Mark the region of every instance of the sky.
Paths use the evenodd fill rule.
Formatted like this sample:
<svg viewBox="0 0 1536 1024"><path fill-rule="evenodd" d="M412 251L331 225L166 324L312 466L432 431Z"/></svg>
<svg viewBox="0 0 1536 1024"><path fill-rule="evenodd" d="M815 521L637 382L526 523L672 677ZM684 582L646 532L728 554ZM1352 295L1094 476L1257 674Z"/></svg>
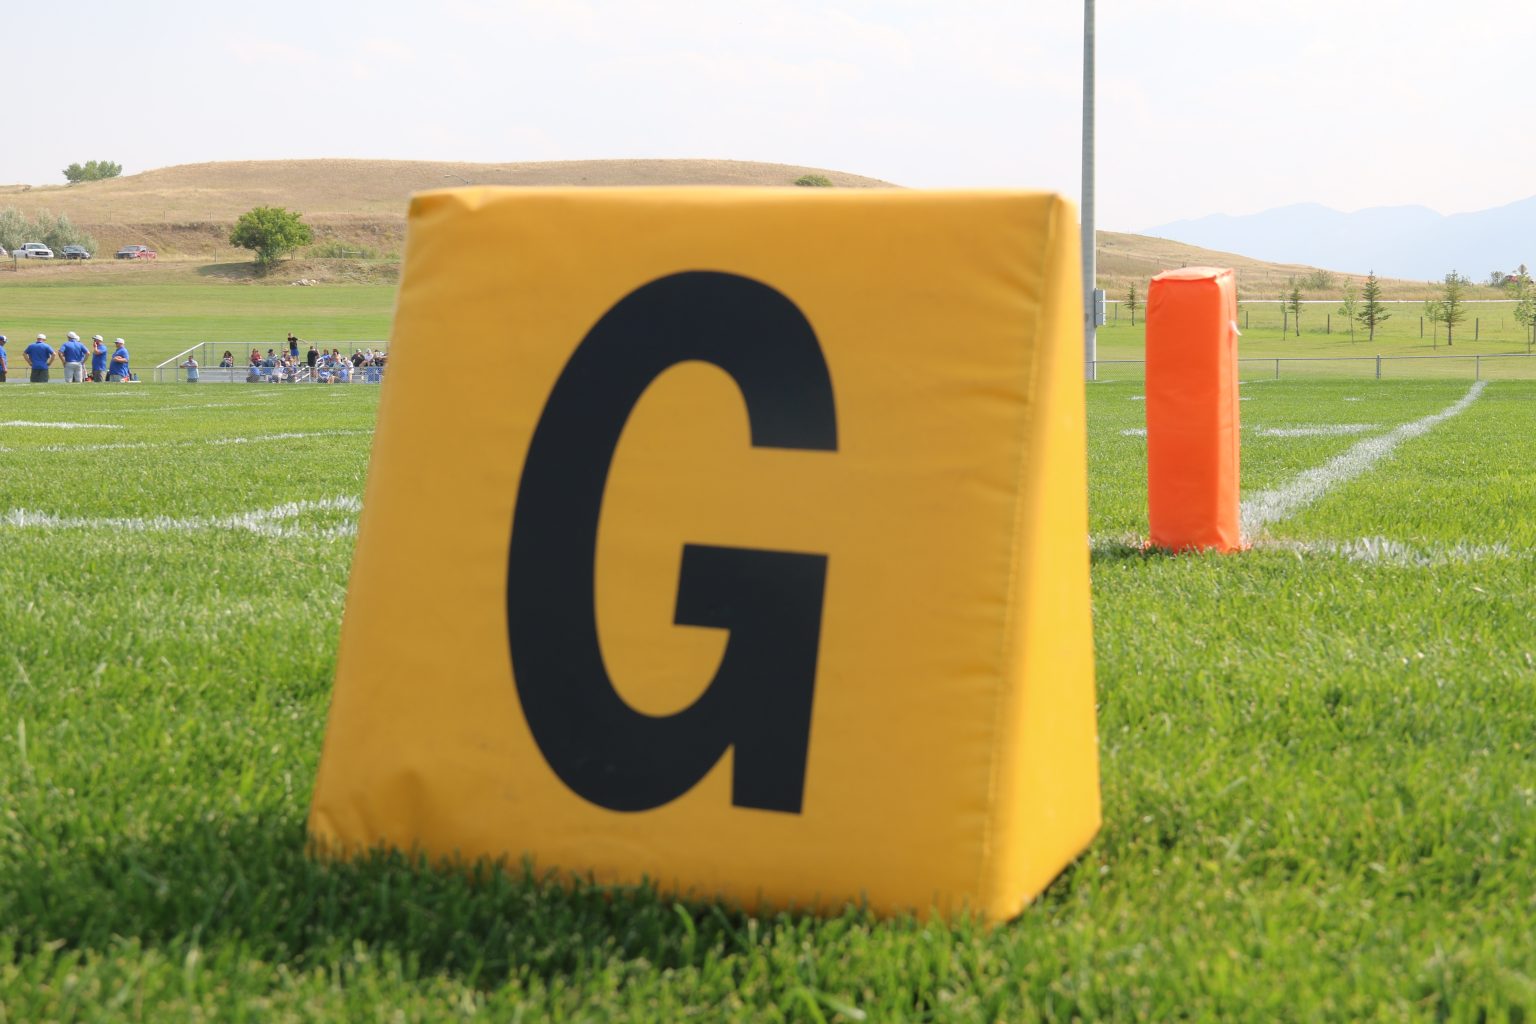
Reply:
<svg viewBox="0 0 1536 1024"><path fill-rule="evenodd" d="M1082 5L1074 0L376 0L265 0L254 4L177 0L75 0L67 4L0 2L0 36L12 57L0 110L0 183L62 183L62 167L93 158L119 161L127 173L198 161L346 157L490 162L592 158L693 157L773 161L853 172L913 187L1045 187L1080 198ZM1536 129L1529 68L1536 39L1536 7L1522 2L1454 6L1417 0L1098 0L1097 227L1133 231L1172 220L1313 201L1342 210L1417 203L1447 214L1484 209L1536 195Z"/></svg>

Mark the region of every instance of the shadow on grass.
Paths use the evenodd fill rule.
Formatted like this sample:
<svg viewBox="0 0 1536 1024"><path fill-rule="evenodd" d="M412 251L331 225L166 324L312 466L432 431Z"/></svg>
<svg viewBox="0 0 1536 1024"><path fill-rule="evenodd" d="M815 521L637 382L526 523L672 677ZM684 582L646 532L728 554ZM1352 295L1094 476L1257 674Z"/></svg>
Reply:
<svg viewBox="0 0 1536 1024"><path fill-rule="evenodd" d="M395 954L413 975L446 973L469 985L490 989L515 979L589 976L619 962L641 961L658 970L692 967L733 955L762 958L794 950L801 956L835 956L840 942L864 942L875 925L891 936L934 932L945 946L964 947L987 931L975 920L924 924L911 917L881 922L857 906L831 918L795 912L748 914L719 902L676 899L649 886L613 888L517 866L430 867L424 860L382 851L350 863L321 862L306 855L303 828L291 822L253 819L208 824L139 843L83 843L51 858L0 863L0 916L22 954L55 947L108 951L129 937L178 957L189 948L223 946L296 970L333 967L359 947ZM1027 921L1069 895L1075 872L1071 866L1024 916Z"/></svg>
<svg viewBox="0 0 1536 1024"><path fill-rule="evenodd" d="M22 954L50 946L106 951L128 937L176 955L194 946L233 945L245 955L299 969L329 967L351 955L358 945L395 953L411 973L446 973L477 987L495 987L512 978L576 976L616 962L643 960L655 969L683 968L731 954L766 955L769 948L838 942L838 936L867 933L877 920L868 911L853 907L830 919L794 912L750 915L719 902L676 899L649 886L614 888L532 870L528 865L438 867L400 853L376 853L352 863L321 862L306 855L303 828L291 822L250 819L207 824L136 843L84 841L50 857L0 864L0 916ZM901 934L940 928L947 942L964 943L984 929L973 922L927 926L909 917L880 925Z"/></svg>

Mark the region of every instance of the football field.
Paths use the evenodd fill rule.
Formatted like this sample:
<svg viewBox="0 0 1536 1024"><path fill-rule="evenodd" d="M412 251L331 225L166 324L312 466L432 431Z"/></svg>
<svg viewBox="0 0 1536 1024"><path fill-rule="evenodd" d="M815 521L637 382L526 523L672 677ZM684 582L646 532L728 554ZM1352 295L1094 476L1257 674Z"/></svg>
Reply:
<svg viewBox="0 0 1536 1024"><path fill-rule="evenodd" d="M854 906L837 919L744 915L723 904L553 882L543 866L441 873L393 855L339 867L307 859L303 827L318 759L379 390L370 386L0 386L0 1021L671 1020L675 1021L1390 1020L1531 1021L1536 1012L1536 381L1279 379L1242 385L1244 521L1254 547L1232 557L1146 553L1145 401L1139 381L1088 385L1091 546L1105 822L1095 843L1018 920L998 928L874 918ZM423 523L420 544L453 522Z"/></svg>

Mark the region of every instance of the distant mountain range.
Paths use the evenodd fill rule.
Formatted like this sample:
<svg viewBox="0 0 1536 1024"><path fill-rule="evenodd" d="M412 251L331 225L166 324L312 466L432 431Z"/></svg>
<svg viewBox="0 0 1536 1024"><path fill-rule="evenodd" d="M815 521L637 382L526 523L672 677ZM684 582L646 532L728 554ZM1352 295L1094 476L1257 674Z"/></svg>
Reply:
<svg viewBox="0 0 1536 1024"><path fill-rule="evenodd" d="M1378 207L1346 214L1317 204L1296 204L1245 216L1214 215L1147 228L1140 233L1276 262L1295 263L1360 274L1372 270L1382 277L1437 280L1453 269L1480 283L1495 269L1511 271L1521 263L1536 267L1536 195L1498 208L1446 216L1421 206Z"/></svg>

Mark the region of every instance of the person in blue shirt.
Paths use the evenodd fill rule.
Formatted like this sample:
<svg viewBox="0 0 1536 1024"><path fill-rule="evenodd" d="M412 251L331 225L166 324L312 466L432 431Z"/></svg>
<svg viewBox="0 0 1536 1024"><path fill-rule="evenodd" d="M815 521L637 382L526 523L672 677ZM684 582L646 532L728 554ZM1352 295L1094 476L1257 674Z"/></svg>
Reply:
<svg viewBox="0 0 1536 1024"><path fill-rule="evenodd" d="M6 335L0 334L0 383L6 382L8 369L8 357L4 346L7 341Z"/></svg>
<svg viewBox="0 0 1536 1024"><path fill-rule="evenodd" d="M30 382L35 383L47 383L49 379L49 368L55 358L55 351L47 342L46 335L39 333L36 340L23 351L28 360L31 368Z"/></svg>
<svg viewBox="0 0 1536 1024"><path fill-rule="evenodd" d="M91 351L91 378L93 382L105 382L107 371L107 352L102 334L93 335Z"/></svg>
<svg viewBox="0 0 1536 1024"><path fill-rule="evenodd" d="M72 331L68 333L66 341L60 346L58 354L64 366L66 383L78 383L83 381L83 366L87 353L86 347L80 342L77 334Z"/></svg>
<svg viewBox="0 0 1536 1024"><path fill-rule="evenodd" d="M116 346L110 361L109 380L115 378L122 381L130 379L129 358L129 353L122 338L118 338L114 340Z"/></svg>

